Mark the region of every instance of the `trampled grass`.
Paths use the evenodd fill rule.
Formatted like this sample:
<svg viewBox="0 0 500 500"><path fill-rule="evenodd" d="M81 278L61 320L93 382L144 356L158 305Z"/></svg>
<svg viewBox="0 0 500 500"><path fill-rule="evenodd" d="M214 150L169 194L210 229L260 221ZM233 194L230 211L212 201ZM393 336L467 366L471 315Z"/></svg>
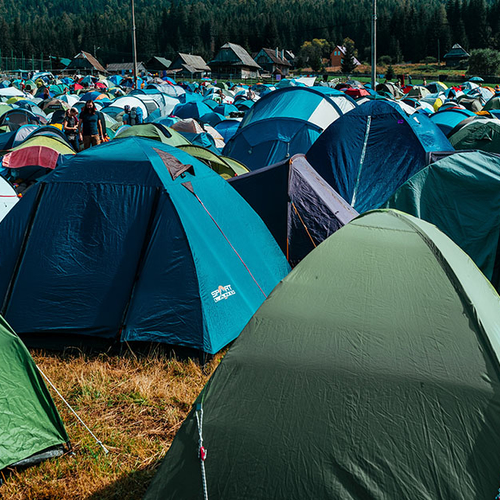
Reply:
<svg viewBox="0 0 500 500"><path fill-rule="evenodd" d="M218 356L203 368L193 360L179 361L158 353L143 357L128 354L120 356L94 355L60 355L33 350L32 355L35 361L110 452L106 455L53 391L49 389L66 426L72 445L72 450L64 456L10 475L0 489L0 499L5 500L57 500L80 499L97 500L118 499L122 500L142 498L162 458L168 449L176 432L191 409L191 405L222 358Z"/></svg>

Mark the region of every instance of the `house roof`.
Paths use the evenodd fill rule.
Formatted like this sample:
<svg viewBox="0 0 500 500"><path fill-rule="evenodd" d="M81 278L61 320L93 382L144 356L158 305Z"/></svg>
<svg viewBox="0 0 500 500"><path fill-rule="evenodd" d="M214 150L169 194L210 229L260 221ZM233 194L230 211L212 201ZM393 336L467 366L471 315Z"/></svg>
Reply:
<svg viewBox="0 0 500 500"><path fill-rule="evenodd" d="M235 44L229 42L223 45L213 60L209 64L217 63L225 64L229 64L233 66L244 66L257 69L262 69L252 58L244 48L236 44ZM230 61L219 56L227 50L231 50L235 55L237 59L236 61Z"/></svg>
<svg viewBox="0 0 500 500"><path fill-rule="evenodd" d="M182 59L183 63L182 66L186 68L190 72L211 71L210 67L207 64L201 56L181 53L177 55Z"/></svg>
<svg viewBox="0 0 500 500"><path fill-rule="evenodd" d="M147 67L151 67L153 69L159 69L160 65L164 67L160 69L162 69L168 69L172 62L172 61L167 59L163 57L155 56L153 56L146 64Z"/></svg>
<svg viewBox="0 0 500 500"><path fill-rule="evenodd" d="M133 62L128 62L126 63L114 63L108 64L106 68L108 72L113 71L132 71L133 69ZM146 69L143 63L138 61L137 65L137 69L138 71L142 71Z"/></svg>
<svg viewBox="0 0 500 500"><path fill-rule="evenodd" d="M291 65L286 59L286 58L281 59L281 51L278 51L278 56L276 56L276 49L264 48L260 49L270 58L273 63L278 65L285 66L291 66Z"/></svg>
<svg viewBox="0 0 500 500"><path fill-rule="evenodd" d="M443 56L443 58L465 58L470 57L470 54L465 51L459 44L454 44L452 48L448 53Z"/></svg>
<svg viewBox="0 0 500 500"><path fill-rule="evenodd" d="M67 68L76 67L80 68L81 66L75 63L75 60L82 59L87 60L92 67L96 70L103 73L107 72L105 68L101 65L97 59L89 53L82 50L80 53L75 56Z"/></svg>

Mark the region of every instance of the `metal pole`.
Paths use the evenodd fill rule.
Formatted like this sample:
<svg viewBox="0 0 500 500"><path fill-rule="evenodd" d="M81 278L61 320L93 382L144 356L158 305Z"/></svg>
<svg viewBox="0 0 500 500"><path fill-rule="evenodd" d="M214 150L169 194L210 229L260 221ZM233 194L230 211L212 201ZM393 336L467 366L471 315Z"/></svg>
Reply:
<svg viewBox="0 0 500 500"><path fill-rule="evenodd" d="M131 0L132 25L132 38L133 60L133 69L134 85L134 89L137 89L137 60L136 37L135 14L134 1L135 0Z"/></svg>
<svg viewBox="0 0 500 500"><path fill-rule="evenodd" d="M372 33L371 62L371 85L373 90L375 90L376 82L376 22L377 18L376 11L376 0L372 0L373 4L372 25Z"/></svg>

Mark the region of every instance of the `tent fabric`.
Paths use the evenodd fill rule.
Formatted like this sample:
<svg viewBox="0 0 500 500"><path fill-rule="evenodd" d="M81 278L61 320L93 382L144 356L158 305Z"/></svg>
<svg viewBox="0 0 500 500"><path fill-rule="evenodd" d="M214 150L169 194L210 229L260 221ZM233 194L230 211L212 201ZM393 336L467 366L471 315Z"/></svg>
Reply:
<svg viewBox="0 0 500 500"><path fill-rule="evenodd" d="M12 186L7 180L0 176L0 221L2 221L15 204L19 201L19 197L17 196L16 192Z"/></svg>
<svg viewBox="0 0 500 500"><path fill-rule="evenodd" d="M307 159L325 181L329 183L338 194L360 213L382 206L398 187L415 173L427 165L428 154L433 151L449 151L454 149L442 132L425 115L415 114L409 116L395 103L384 100L371 100L351 111L332 123L315 142L306 154Z"/></svg>
<svg viewBox="0 0 500 500"><path fill-rule="evenodd" d="M125 127L121 128L114 138L114 140L127 138L130 137L142 137L159 141L172 146L184 145L188 145L191 143L178 132L159 123L149 123L147 124L143 124Z"/></svg>
<svg viewBox="0 0 500 500"><path fill-rule="evenodd" d="M500 485L499 412L500 298L464 252L432 225L398 212L378 211L361 216L335 233L310 254L275 289L247 325L197 399L192 411L178 432L144 500L191 499L203 498L196 414L197 407L203 409L202 437L207 454L204 462L209 498L267 500L271 498L400 500L414 498L464 500L494 498Z"/></svg>
<svg viewBox="0 0 500 500"><path fill-rule="evenodd" d="M180 145L179 148L203 162L207 164L208 166L222 177L227 180L235 176L247 173L249 172L243 165L234 162L230 163L224 158L207 149L200 146L192 145Z"/></svg>
<svg viewBox="0 0 500 500"><path fill-rule="evenodd" d="M43 146L29 146L9 153L3 156L2 161L2 166L5 168L21 168L27 166L39 166L45 168L54 169L58 164L60 155L57 151Z"/></svg>
<svg viewBox="0 0 500 500"><path fill-rule="evenodd" d="M64 426L41 376L27 349L17 335L2 317L0 317L0 426L1 430L0 449L0 470L23 460L33 455L52 447L62 445L69 442Z"/></svg>
<svg viewBox="0 0 500 500"><path fill-rule="evenodd" d="M247 174L234 177L229 182L260 216L278 243L291 264L295 265L325 239L358 215L319 175L309 164L303 155L296 155L288 160Z"/></svg>
<svg viewBox="0 0 500 500"><path fill-rule="evenodd" d="M500 218L500 156L477 151L459 152L433 163L416 174L400 187L385 205L390 208L395 208L434 224L466 252L491 282L496 289L500 291Z"/></svg>
<svg viewBox="0 0 500 500"><path fill-rule="evenodd" d="M476 119L466 124L456 132L449 136L450 142L456 150L466 149L476 149L487 152L500 153L500 120L484 118L485 119Z"/></svg>
<svg viewBox="0 0 500 500"><path fill-rule="evenodd" d="M279 162L298 153L305 153L321 133L327 127L334 121L347 112L345 106L350 110L356 107L355 102L343 93L330 95L314 89L305 87L288 87L267 94L254 104L246 113L236 133L226 145L223 151L224 155L232 157L244 163L249 169L254 170Z"/></svg>
<svg viewBox="0 0 500 500"><path fill-rule="evenodd" d="M437 112L433 114L429 117L441 130L446 136L462 121L467 118L476 116L473 112L466 109L457 109L454 108L450 109L445 109L441 111Z"/></svg>
<svg viewBox="0 0 500 500"><path fill-rule="evenodd" d="M113 340L159 342L215 353L236 337L270 291L289 270L287 262L262 221L240 196L222 179L205 165L183 151L156 141L132 137L113 141L74 156L29 190L0 225L3 242L0 252L0 298L5 316L19 334L33 345L45 346L52 340L60 345L76 345L83 340L110 344ZM191 166L179 176L169 173L169 167L176 161Z"/></svg>

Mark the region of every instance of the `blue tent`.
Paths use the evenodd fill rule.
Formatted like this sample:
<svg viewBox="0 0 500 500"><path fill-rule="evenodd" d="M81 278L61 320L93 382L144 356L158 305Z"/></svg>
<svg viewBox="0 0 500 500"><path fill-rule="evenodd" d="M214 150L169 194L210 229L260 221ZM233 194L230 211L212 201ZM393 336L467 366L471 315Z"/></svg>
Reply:
<svg viewBox="0 0 500 500"><path fill-rule="evenodd" d="M235 158L245 164L249 169L254 170L279 162L297 153L305 153L319 136L323 130L347 111L356 107L355 102L344 94L337 93L331 95L306 87L290 87L271 92L263 97L250 108L243 119L237 132L226 145L223 155Z"/></svg>
<svg viewBox="0 0 500 500"><path fill-rule="evenodd" d="M429 163L429 154L434 151L450 151L454 149L439 128L425 115L407 115L397 103L385 100L370 100L346 114L336 121L324 132L307 153L307 159L323 178L349 203L360 213L381 206L403 182Z"/></svg>
<svg viewBox="0 0 500 500"><path fill-rule="evenodd" d="M174 109L171 114L180 118L193 118L197 119L204 115L212 112L211 108L201 101L192 101L185 103L176 105Z"/></svg>
<svg viewBox="0 0 500 500"><path fill-rule="evenodd" d="M286 260L262 221L241 197L218 175L207 166L181 150L148 139L130 138L111 142L76 155L44 180L30 189L0 226L3 244L0 249L0 299L2 311L21 336L34 345L46 346L52 341L60 345L74 345L84 339L93 343L109 343L119 338L123 341L156 341L215 353L236 337L265 298L290 269Z"/></svg>
<svg viewBox="0 0 500 500"><path fill-rule="evenodd" d="M216 108L219 104L218 102L212 99L204 99L203 102L204 103L212 109L212 110Z"/></svg>
<svg viewBox="0 0 500 500"><path fill-rule="evenodd" d="M236 106L232 104L222 103L215 108L214 107L214 112L218 113L224 116L228 116L231 112L238 112L239 110Z"/></svg>
<svg viewBox="0 0 500 500"><path fill-rule="evenodd" d="M441 110L431 115L430 114L430 119L439 127L446 136L449 136L450 132L461 122L467 118L477 116L476 114L471 111L466 109L454 108Z"/></svg>
<svg viewBox="0 0 500 500"><path fill-rule="evenodd" d="M0 134L0 151L8 150L15 147L19 145L26 140L29 135L39 127L38 125L24 125L14 131Z"/></svg>
<svg viewBox="0 0 500 500"><path fill-rule="evenodd" d="M245 99L240 99L242 100L235 101L235 105L238 110L241 111L246 111L252 107L255 103L253 100Z"/></svg>
<svg viewBox="0 0 500 500"><path fill-rule="evenodd" d="M214 128L220 133L224 140L226 144L236 133L240 125L240 120L234 119L225 119L225 120L215 125Z"/></svg>
<svg viewBox="0 0 500 500"><path fill-rule="evenodd" d="M206 123L213 127L224 120L225 118L224 116L216 112L209 112L211 113L207 113L200 117L199 121L203 123Z"/></svg>
<svg viewBox="0 0 500 500"><path fill-rule="evenodd" d="M296 265L319 244L358 215L319 175L309 164L303 155L297 155L280 163L242 175L227 180L252 207L264 221L292 265Z"/></svg>

